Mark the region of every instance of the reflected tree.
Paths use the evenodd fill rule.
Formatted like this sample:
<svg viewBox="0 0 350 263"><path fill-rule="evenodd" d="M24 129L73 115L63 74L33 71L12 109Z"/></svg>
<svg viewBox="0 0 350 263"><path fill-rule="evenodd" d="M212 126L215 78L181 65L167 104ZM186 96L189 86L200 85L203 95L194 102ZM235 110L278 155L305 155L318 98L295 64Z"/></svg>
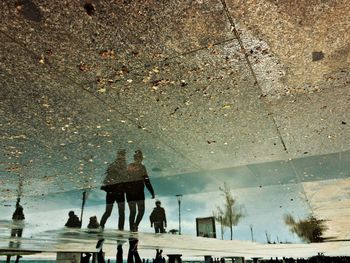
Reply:
<svg viewBox="0 0 350 263"><path fill-rule="evenodd" d="M319 242L323 242L325 239L322 237L323 233L327 228L325 224L325 220L317 219L313 216L309 216L309 217L303 220L296 221L291 214L287 214L285 215L284 216L284 220L285 224L289 226L289 228L290 232L294 233L301 239L306 242L310 243Z"/></svg>
<svg viewBox="0 0 350 263"><path fill-rule="evenodd" d="M233 196L232 195L230 187L225 183L224 182L224 186L219 188L220 192L221 191L224 198L224 205L222 206L217 206L215 211L213 211L213 216L214 214L216 221L220 222L221 228L221 235L223 240L223 236L224 228L226 227L230 229L230 238L232 241L233 237L233 227L237 225L243 216L244 216L241 210L241 207L237 207L237 203Z"/></svg>
<svg viewBox="0 0 350 263"><path fill-rule="evenodd" d="M213 212L213 216L214 216L216 222L220 223L221 234L221 238L223 241L223 237L225 229L223 222L224 214L224 213L222 208L218 206Z"/></svg>

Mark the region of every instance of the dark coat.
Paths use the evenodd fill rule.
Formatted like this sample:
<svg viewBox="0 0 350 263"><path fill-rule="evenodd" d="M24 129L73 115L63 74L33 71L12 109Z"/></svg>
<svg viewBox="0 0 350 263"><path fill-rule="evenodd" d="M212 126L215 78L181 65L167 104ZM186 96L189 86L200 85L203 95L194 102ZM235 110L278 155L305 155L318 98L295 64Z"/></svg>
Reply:
<svg viewBox="0 0 350 263"><path fill-rule="evenodd" d="M79 228L81 227L81 223L77 215L74 215L70 217L69 218L66 224L65 225L66 227L75 228Z"/></svg>
<svg viewBox="0 0 350 263"><path fill-rule="evenodd" d="M162 222L166 223L166 217L164 208L160 207L155 207L152 212L150 216L150 219L151 223L158 222Z"/></svg>

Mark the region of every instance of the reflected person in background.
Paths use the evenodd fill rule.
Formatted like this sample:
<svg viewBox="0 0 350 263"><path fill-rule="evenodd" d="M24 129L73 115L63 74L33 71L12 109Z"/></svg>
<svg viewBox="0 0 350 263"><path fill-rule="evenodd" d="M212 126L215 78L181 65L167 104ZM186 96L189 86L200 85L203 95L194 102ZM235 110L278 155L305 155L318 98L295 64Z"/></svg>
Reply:
<svg viewBox="0 0 350 263"><path fill-rule="evenodd" d="M117 202L119 215L118 228L120 230L124 230L125 212L125 182L127 178L127 171L126 154L126 150L118 150L116 160L107 167L106 176L103 183L102 190L106 191L106 208L104 213L101 219L100 225L103 230L104 227L107 220L110 216L112 211L114 202Z"/></svg>
<svg viewBox="0 0 350 263"><path fill-rule="evenodd" d="M20 204L20 198L18 198L16 204L16 208L12 216L13 224L12 228L11 229L11 237L18 237L16 238L22 237L23 230L24 224L23 222L25 218L23 210L23 208ZM10 241L9 246L11 248L18 248L20 247L20 243L18 240L15 244L13 241ZM16 260L15 262L18 263L20 258L23 256L17 255ZM6 261L8 263L10 262L11 257L12 256L8 255Z"/></svg>
<svg viewBox="0 0 350 263"><path fill-rule="evenodd" d="M165 227L167 227L166 217L164 208L161 207L161 202L158 200L155 202L156 206L153 210L150 216L150 220L151 226L152 228L154 224L155 233L165 233Z"/></svg>
<svg viewBox="0 0 350 263"><path fill-rule="evenodd" d="M68 213L69 217L65 225L66 227L73 228L81 228L81 224L82 222L80 221L78 216L76 214L75 216L74 210L73 212L72 210Z"/></svg>
<svg viewBox="0 0 350 263"><path fill-rule="evenodd" d="M139 224L143 217L145 209L145 198L144 187L146 184L146 187L154 200L155 196L154 191L150 181L145 167L142 163L143 159L143 155L141 150L136 150L134 156L134 162L128 165L127 170L129 181L126 185L126 196L128 204L130 211L129 221L130 231L137 232ZM136 214L136 206L137 208L137 217Z"/></svg>
<svg viewBox="0 0 350 263"><path fill-rule="evenodd" d="M89 223L87 227L89 229L98 229L100 226L100 224L99 224L96 216L93 216L89 218Z"/></svg>

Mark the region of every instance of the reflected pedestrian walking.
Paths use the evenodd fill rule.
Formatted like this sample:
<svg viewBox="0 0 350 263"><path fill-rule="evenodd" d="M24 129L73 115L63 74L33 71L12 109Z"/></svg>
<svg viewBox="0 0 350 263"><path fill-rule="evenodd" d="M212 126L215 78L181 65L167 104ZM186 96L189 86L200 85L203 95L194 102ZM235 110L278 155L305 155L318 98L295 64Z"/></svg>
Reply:
<svg viewBox="0 0 350 263"><path fill-rule="evenodd" d="M88 226L87 227L87 228L92 229L98 229L100 226L100 224L99 224L96 216L91 216L93 217L90 217Z"/></svg>
<svg viewBox="0 0 350 263"><path fill-rule="evenodd" d="M118 230L124 230L125 212L125 181L127 181L127 171L126 156L126 152L124 149L117 152L117 156L115 161L108 166L105 179L101 188L102 190L106 191L106 208L101 220L100 225L103 229L107 220L110 216L112 211L114 202L117 202L118 208L119 217L118 224Z"/></svg>
<svg viewBox="0 0 350 263"><path fill-rule="evenodd" d="M12 224L13 224L11 228L11 237L15 237L18 239L17 242L11 241L9 243L9 247L12 248L19 248L20 246L20 241L18 238L22 237L24 225L24 221L25 217L24 215L23 208L20 204L20 198L18 198L16 204L16 208L12 216ZM7 255L6 262L9 263L11 259L11 255ZM23 256L17 255L16 259L16 263L18 263L20 258Z"/></svg>
<svg viewBox="0 0 350 263"><path fill-rule="evenodd" d="M81 221L80 221L78 216L77 215L76 216L74 211L71 211L68 213L69 217L65 225L66 227L73 228L81 228Z"/></svg>
<svg viewBox="0 0 350 263"><path fill-rule="evenodd" d="M134 162L128 165L127 169L129 180L126 186L126 196L128 204L130 211L129 221L130 231L138 231L138 227L143 217L145 209L145 198L144 187L145 185L152 197L153 200L155 196L154 191L149 178L145 167L142 163L143 159L143 155L141 150L136 150L134 156ZM137 209L137 217L136 214L136 207Z"/></svg>
<svg viewBox="0 0 350 263"><path fill-rule="evenodd" d="M165 233L165 228L167 227L166 216L165 211L163 207L161 207L161 202L158 200L155 202L156 206L153 210L150 216L150 220L151 226L152 228L154 224L155 233Z"/></svg>

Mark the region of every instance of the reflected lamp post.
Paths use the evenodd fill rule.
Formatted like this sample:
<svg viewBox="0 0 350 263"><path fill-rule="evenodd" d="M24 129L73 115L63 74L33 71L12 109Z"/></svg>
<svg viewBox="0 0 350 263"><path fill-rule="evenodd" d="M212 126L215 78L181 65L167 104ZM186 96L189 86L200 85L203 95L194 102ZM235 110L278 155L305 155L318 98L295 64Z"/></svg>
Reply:
<svg viewBox="0 0 350 263"><path fill-rule="evenodd" d="M181 235L181 204L182 196L184 195L180 194L178 194L176 195L178 203L178 207L179 211L178 209L179 217L179 235Z"/></svg>

